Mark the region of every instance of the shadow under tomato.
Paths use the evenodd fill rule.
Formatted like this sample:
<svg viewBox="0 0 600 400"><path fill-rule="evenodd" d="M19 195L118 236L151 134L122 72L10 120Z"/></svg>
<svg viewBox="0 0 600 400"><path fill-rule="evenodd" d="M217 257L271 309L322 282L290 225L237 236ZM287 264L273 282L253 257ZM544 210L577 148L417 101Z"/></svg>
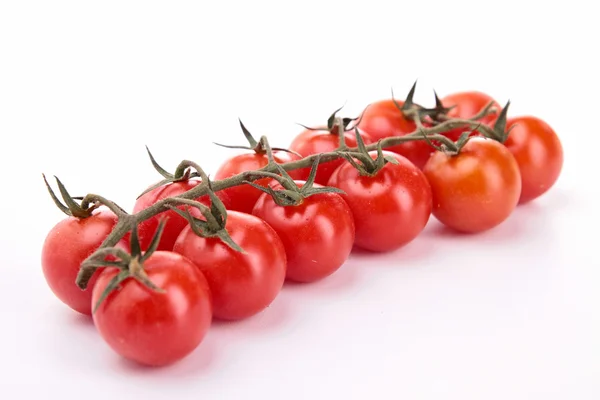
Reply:
<svg viewBox="0 0 600 400"><path fill-rule="evenodd" d="M78 312L70 311L72 310L66 310L71 314L67 317L70 324L77 327L77 329L95 329L95 327L92 316L82 314Z"/></svg>
<svg viewBox="0 0 600 400"><path fill-rule="evenodd" d="M321 292L334 295L350 290L360 284L360 265L351 255L340 268L330 275L320 280L313 282L301 283L303 282L286 281L283 289L292 292L302 292L319 293Z"/></svg>
<svg viewBox="0 0 600 400"><path fill-rule="evenodd" d="M260 333L280 328L282 326L286 325L292 313L290 311L291 306L290 299L280 293L270 305L256 315L239 320L228 320L214 319L211 328L221 331L237 330L242 329L246 332L251 333Z"/></svg>
<svg viewBox="0 0 600 400"><path fill-rule="evenodd" d="M171 379L174 377L185 377L196 378L208 371L212 368L215 360L215 349L214 336L209 333L195 350L186 357L174 363L168 365L156 367L157 366L149 366L140 364L115 354L117 372L121 372L130 375L165 377L167 379Z"/></svg>

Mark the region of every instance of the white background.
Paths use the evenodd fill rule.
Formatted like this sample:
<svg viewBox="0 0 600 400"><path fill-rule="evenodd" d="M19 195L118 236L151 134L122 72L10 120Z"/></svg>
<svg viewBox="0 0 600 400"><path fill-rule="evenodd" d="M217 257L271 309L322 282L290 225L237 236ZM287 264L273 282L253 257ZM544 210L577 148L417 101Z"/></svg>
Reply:
<svg viewBox="0 0 600 400"><path fill-rule="evenodd" d="M271 2L256 0L243 2L129 1L4 1L0 3L0 165L2 169L0 251L0 390L4 399L18 399L33 395L64 399L170 398L183 399L567 399L588 400L600 398L600 263L598 259L598 74L597 43L600 33L591 1L415 2ZM146 143L165 167L172 170L183 157L196 160L212 172L232 151L214 147L211 142L241 143L238 116L258 135L268 134L274 144L285 146L300 129L295 123L320 124L344 102L346 116L354 116L368 103L389 96L391 87L403 94L419 78L418 100L431 105L433 87L442 95L459 90L481 89L503 104L511 98L513 114L535 114L552 124L564 142L565 166L559 182L546 196L520 209L503 225L483 235L462 237L443 235L433 219L421 236L399 252L378 256L353 256L335 276L314 285L287 287L268 311L241 323L216 323L194 355L167 369L145 369L119 359L100 339L92 324L63 306L46 287L40 268L40 249L46 233L62 216L46 193L40 173L59 176L73 194L100 193L131 209L137 193L160 177L151 168L144 149Z"/></svg>

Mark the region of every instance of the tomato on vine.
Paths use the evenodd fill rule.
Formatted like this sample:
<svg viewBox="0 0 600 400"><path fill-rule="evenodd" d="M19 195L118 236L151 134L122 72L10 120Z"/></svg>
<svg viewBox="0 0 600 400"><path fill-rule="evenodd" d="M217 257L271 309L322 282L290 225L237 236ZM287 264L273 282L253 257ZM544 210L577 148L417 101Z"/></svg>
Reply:
<svg viewBox="0 0 600 400"><path fill-rule="evenodd" d="M556 182L561 172L563 163L563 149L559 138L555 131L545 121L533 116L512 117L507 121L508 136L504 144L514 156L519 166L522 180L522 189L520 199L521 204L532 200L547 192Z"/></svg>
<svg viewBox="0 0 600 400"><path fill-rule="evenodd" d="M293 181L284 171L280 172L289 180L276 184L260 197L253 210L253 214L263 220L272 227L282 240L287 256L287 280L299 282L312 282L325 278L339 269L347 259L352 249L355 235L354 220L350 208L334 188L328 188L313 183L316 171L315 164L307 181Z"/></svg>
<svg viewBox="0 0 600 400"><path fill-rule="evenodd" d="M442 106L448 108L447 117L454 119L470 119L474 117L479 113L487 106L491 103L497 112L488 114L482 118L478 119L481 123L489 126L493 126L497 119L501 108L497 101L487 94L479 91L465 91L450 94L441 99ZM443 133L444 135L454 141L458 140L462 133L469 131L471 127L456 128Z"/></svg>
<svg viewBox="0 0 600 400"><path fill-rule="evenodd" d="M199 270L190 260L179 254L167 251L155 251L158 240L153 239L147 252L142 254L137 243L136 233L132 233L132 254L116 250L113 254L120 259L119 268L107 267L100 274L93 289L92 304L94 308L93 321L101 337L116 353L132 361L149 366L162 366L171 364L189 355L203 340L211 324L212 318L211 294L207 281ZM165 224L159 226L156 239Z"/></svg>
<svg viewBox="0 0 600 400"><path fill-rule="evenodd" d="M347 130L348 125L355 120L337 118L336 115L339 109L330 116L326 127L316 128L309 128L307 127L294 138L289 148L303 157L334 151L340 147L340 130L344 131L343 135L346 146L352 148L357 146L354 130ZM315 180L316 184L326 185L329 178L335 169L344 163L344 159L337 159L332 161L323 163L319 166ZM289 175L294 179L303 181L307 180L311 171L311 167L289 171ZM363 141L370 144L373 140L369 134L359 129Z"/></svg>
<svg viewBox="0 0 600 400"><path fill-rule="evenodd" d="M411 89L405 101L397 100L393 98L381 100L370 104L363 112L358 123L358 127L368 134L374 142L391 137L402 137L417 131L417 126L414 120L404 112L411 109L413 105L412 101L416 86L416 82ZM409 160L420 169L424 166L433 151L428 144L421 140L416 140L407 142L394 146L386 147L386 150L401 155Z"/></svg>
<svg viewBox="0 0 600 400"><path fill-rule="evenodd" d="M219 180L228 178L243 172L257 170L266 166L269 161L266 149L263 140L257 142L246 128L240 120L241 129L249 143L249 147L243 146L229 146L219 145L223 147L251 150L249 152L243 153L232 157L221 164L216 173L215 178ZM231 187L219 192L218 195L224 203L227 209L247 213L251 213L252 209L262 192L250 185L240 185ZM272 155L273 161L281 164L299 159L299 157L291 152L284 149L273 149ZM269 177L255 181L255 183L262 186L268 186L272 181Z"/></svg>
<svg viewBox="0 0 600 400"><path fill-rule="evenodd" d="M44 277L54 295L61 301L72 309L84 315L91 315L91 301L92 293L91 289L82 290L75 284L80 268L81 263L97 249L108 236L118 221L117 215L107 209L84 209L72 199L58 178L57 182L63 196L66 206L57 199L44 177L48 189L53 199L57 205L68 217L58 222L50 231L44 241L41 254L41 264ZM94 286L98 273L91 278L90 288ZM119 244L124 246L124 242Z"/></svg>
<svg viewBox="0 0 600 400"><path fill-rule="evenodd" d="M164 199L180 195L194 188L201 183L196 174L192 174L187 163L182 163L174 174L170 174L157 164L149 150L147 150L154 168L165 178L156 184L149 187L143 194L139 196L134 205L133 212L138 213L152 206L158 202ZM172 250L175 242L180 233L188 223L178 215L174 210L167 210L159 215L155 215L139 223L138 228L139 239L142 250L147 249L159 224L161 218L166 217L166 224L158 246L158 250ZM196 200L209 205L210 201L207 196L202 196ZM197 210L192 210L197 217Z"/></svg>
<svg viewBox="0 0 600 400"><path fill-rule="evenodd" d="M356 227L355 246L371 251L383 252L396 250L416 238L426 225L430 217L432 206L432 196L430 186L423 172L406 158L398 154L386 151L363 152L360 165L356 162L344 164L335 171L329 181L329 186L337 187L345 192L342 196L352 211Z"/></svg>
<svg viewBox="0 0 600 400"><path fill-rule="evenodd" d="M264 221L252 215L235 211L228 211L223 215L213 215L221 221L210 229L205 223L202 231L197 224L202 221L190 220L190 224L181 233L174 246L174 252L180 253L191 261L202 271L208 282L212 294L214 318L236 320L252 316L262 311L273 302L283 286L286 274L286 254L282 241L274 230ZM230 245L222 239L222 235L228 235Z"/></svg>
<svg viewBox="0 0 600 400"><path fill-rule="evenodd" d="M470 233L486 231L497 226L509 217L517 205L521 191L521 178L518 165L514 157L506 147L495 140L479 137L471 137L456 155L440 151L435 152L425 166L423 171L431 186L433 199L433 215L443 224L455 230Z"/></svg>

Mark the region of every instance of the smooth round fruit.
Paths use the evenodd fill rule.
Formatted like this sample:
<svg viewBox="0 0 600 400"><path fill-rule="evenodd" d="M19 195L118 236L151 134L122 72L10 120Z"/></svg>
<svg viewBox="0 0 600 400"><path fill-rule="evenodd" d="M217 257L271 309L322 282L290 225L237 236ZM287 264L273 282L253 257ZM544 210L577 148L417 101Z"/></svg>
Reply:
<svg viewBox="0 0 600 400"><path fill-rule="evenodd" d="M130 360L149 366L162 366L174 363L190 354L202 341L212 321L211 297L207 281L195 265L183 256L174 252L156 251L144 264L144 269L151 281L165 292L154 292L135 279L129 278L120 284L120 288L111 292L100 305L93 315L94 322L101 336L116 353ZM95 305L109 283L120 271L115 268L106 268L99 277L93 291L92 304Z"/></svg>
<svg viewBox="0 0 600 400"><path fill-rule="evenodd" d="M502 107L490 96L480 91L467 91L450 94L441 100L444 107L453 107L447 114L450 118L463 119L469 119L477 115L487 105L492 102L498 113L494 114L490 114L478 120L484 124L491 127L493 126ZM466 132L472 128L466 127L461 127L442 133L454 141L458 140L462 133Z"/></svg>
<svg viewBox="0 0 600 400"><path fill-rule="evenodd" d="M297 135L290 145L289 149L296 152L304 157L307 157L315 154L335 151L339 146L339 137L335 130L333 133L326 130L313 130L307 129ZM318 167L315 182L322 185L326 184L334 170L346 161L341 158L329 162L321 163ZM304 168L288 172L294 180L307 180L311 168ZM345 142L347 146L353 148L357 147L356 134L353 129L344 133ZM368 144L372 143L371 136L359 130L364 143Z"/></svg>
<svg viewBox="0 0 600 400"><path fill-rule="evenodd" d="M431 186L433 199L433 215L443 224L458 231L469 233L481 232L495 227L508 218L517 205L521 190L521 178L517 162L509 150L497 141L473 136L458 155L450 155L440 152L435 152L424 168L424 172Z"/></svg>
<svg viewBox="0 0 600 400"><path fill-rule="evenodd" d="M174 251L181 254L193 262L204 274L211 290L213 303L213 316L220 319L233 320L246 318L259 313L272 303L281 289L285 280L286 270L286 255L282 241L273 229L264 221L252 215L234 211L228 211L226 228L233 241L243 249L245 254L234 250L218 238L204 238L196 235L189 226L182 231L174 247Z"/></svg>
<svg viewBox="0 0 600 400"><path fill-rule="evenodd" d="M350 209L340 195L335 193L319 193L306 198L301 204L294 206L280 206L276 204L271 196L265 193L261 196L254 207L253 214L268 223L277 233L283 242L287 257L287 269L286 278L291 281L302 282L312 282L325 278L338 270L347 259L352 249L355 235L354 220ZM304 182L297 181L301 186ZM274 185L276 189L280 186Z"/></svg>
<svg viewBox="0 0 600 400"><path fill-rule="evenodd" d="M556 182L561 172L563 164L563 150L561 142L554 130L546 122L536 117L530 116L512 117L507 122L507 129L513 128L504 144L514 156L519 166L522 180L522 189L520 199L521 204L532 200L547 192Z"/></svg>
<svg viewBox="0 0 600 400"><path fill-rule="evenodd" d="M94 212L90 217L82 219L71 217L63 219L51 229L44 242L41 257L42 270L49 287L59 300L77 312L87 315L91 315L91 305L92 289L100 271L96 271L85 290L81 290L76 284L76 279L82 262L97 249L110 233L117 222L117 217L111 210L102 209Z"/></svg>
<svg viewBox="0 0 600 400"><path fill-rule="evenodd" d="M395 250L412 241L425 227L430 217L432 208L432 196L429 184L422 171L403 156L390 152L384 151L383 153L397 160L397 165L388 162L375 176L362 176L356 168L349 164L342 165L332 174L328 186L338 187L345 192L342 196L352 211L354 217L356 233L355 240L355 246L371 251L382 252ZM377 159L377 151L369 153L373 159Z"/></svg>
<svg viewBox="0 0 600 400"><path fill-rule="evenodd" d="M414 132L417 130L416 124L409 118L405 117L403 113L397 107L392 99L386 99L371 104L364 110L360 120L359 127L371 137L373 143L389 137L401 137ZM429 158L433 150L429 144L422 140L416 140L407 142L391 147L386 147L386 150L402 155L408 159L419 168L423 167ZM401 108L404 104L402 101L395 100Z"/></svg>
<svg viewBox="0 0 600 400"><path fill-rule="evenodd" d="M171 251L179 234L188 223L185 219L176 212L172 210L168 210L143 221L138 226L138 231L139 239L142 250L146 250L150 244L156 232L161 218L168 218L159 242L158 250ZM168 197L173 197L184 193L200 184L200 180L191 179L191 180L169 183L152 190L138 198L134 206L133 212L137 213ZM197 217L201 216L200 211L194 207L188 207L191 214ZM196 200L201 202L206 205L210 205L210 200L207 196L203 196ZM185 206L182 205L177 207L185 211Z"/></svg>
<svg viewBox="0 0 600 400"><path fill-rule="evenodd" d="M247 184L242 185L236 186L217 192L217 194L228 210L234 210L250 214L254 205L263 192ZM215 175L215 180L221 180L247 171L256 170L262 168L268 164L268 158L266 154L258 154L254 152L252 153L246 153L235 156L224 162L217 171ZM275 151L273 154L274 161L280 164L292 161L299 158L291 153L280 151ZM255 180L254 183L266 187L273 180L269 178Z"/></svg>

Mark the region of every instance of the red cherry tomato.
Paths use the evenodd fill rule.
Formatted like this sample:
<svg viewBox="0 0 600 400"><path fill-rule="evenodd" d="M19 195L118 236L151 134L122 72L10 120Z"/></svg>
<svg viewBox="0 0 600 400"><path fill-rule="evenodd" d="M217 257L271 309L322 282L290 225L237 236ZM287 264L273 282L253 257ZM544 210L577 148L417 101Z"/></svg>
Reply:
<svg viewBox="0 0 600 400"><path fill-rule="evenodd" d="M313 130L307 129L297 135L290 145L290 149L305 157L320 153L331 152L339 148L339 137L335 128L331 133L327 130ZM315 182L324 186L334 170L345 162L342 158L329 162L320 164L317 171ZM290 176L296 180L306 180L310 173L310 167L289 172ZM356 134L353 129L344 133L345 142L347 146L353 148L357 147ZM368 144L372 143L371 136L359 130L364 143Z"/></svg>
<svg viewBox="0 0 600 400"><path fill-rule="evenodd" d="M395 250L413 240L425 227L430 217L432 206L432 198L430 186L422 171L404 157L391 152L383 152L399 161L397 166L389 162L374 176L366 176L360 175L359 171L349 163L341 166L334 172L329 181L329 186L338 187L346 193L342 196L353 212L356 229L355 245L366 250L382 252ZM377 151L369 153L373 159L377 158Z"/></svg>
<svg viewBox="0 0 600 400"><path fill-rule="evenodd" d="M510 132L508 137L504 144L514 156L519 166L522 180L522 188L520 200L521 205L542 195L555 184L561 172L563 163L563 149L559 138L555 132L547 123L540 119L532 116L522 116L509 119L507 123L507 128L514 127Z"/></svg>
<svg viewBox="0 0 600 400"><path fill-rule="evenodd" d="M45 240L42 250L41 262L44 276L51 290L61 301L74 310L85 315L91 315L91 305L92 289L100 271L96 271L85 290L81 290L76 284L76 279L82 262L97 249L104 240L111 232L117 222L117 216L108 209L96 210L90 217L82 219L71 217L65 218L52 228Z"/></svg>
<svg viewBox="0 0 600 400"><path fill-rule="evenodd" d="M431 186L433 198L433 215L443 224L458 231L473 233L491 229L507 219L517 205L521 190L521 179L517 162L508 149L497 141L474 136L465 146L459 154L454 156L439 152L435 152L424 168L424 172Z"/></svg>
<svg viewBox="0 0 600 400"><path fill-rule="evenodd" d="M469 119L473 117L492 101L498 113L502 108L493 98L486 94L478 91L467 91L465 92L459 92L448 95L441 100L444 107L453 107L448 113L448 117L460 119ZM461 134L471 129L468 127L461 127L445 132L444 135L448 137L453 141L457 141ZM497 118L498 114L490 114L478 120L492 128Z"/></svg>
<svg viewBox="0 0 600 400"><path fill-rule="evenodd" d="M166 223L159 243L158 250L171 251L179 234L188 223L185 219L172 210L169 210L145 220L138 225L138 231L139 239L142 250L146 250L150 244L159 224L161 218L168 218ZM134 206L133 212L137 213L168 197L173 197L179 195L188 191L200 184L200 180L191 179L191 180L169 183L146 193L137 200ZM210 200L208 196L203 196L196 200L206 205L210 205ZM198 209L194 207L189 207L190 213L198 218L201 214ZM179 209L186 209L183 205Z"/></svg>
<svg viewBox="0 0 600 400"><path fill-rule="evenodd" d="M265 193L261 196L254 207L253 214L265 221L275 230L283 242L287 257L287 279L298 282L312 282L325 278L338 270L347 259L352 249L355 235L355 228L351 210L339 194L333 193L319 193L306 198L299 206L280 206L276 204L271 196ZM304 182L297 181L301 186ZM281 188L278 183L275 188Z"/></svg>
<svg viewBox="0 0 600 400"><path fill-rule="evenodd" d="M249 185L245 184L236 186L217 192L217 194L228 210L233 210L251 214L254 205L263 192ZM266 154L258 154L254 152L241 154L233 157L223 163L218 170L215 176L217 180L225 179L243 172L260 169L268 164L268 158ZM298 157L290 153L280 151L273 151L274 161L280 164L299 159ZM273 179L267 178L254 181L254 183L266 187Z"/></svg>
<svg viewBox="0 0 600 400"><path fill-rule="evenodd" d="M405 117L395 104L393 100L382 100L371 104L365 109L360 120L359 127L370 136L373 142L390 137L401 137L414 132L417 130L416 124L410 119ZM384 148L385 150L400 154L408 159L419 168L423 167L433 151L433 149L423 140L405 142L396 146ZM404 102L397 100L398 105L402 107Z"/></svg>
<svg viewBox="0 0 600 400"><path fill-rule="evenodd" d="M164 291L163 293L153 291L131 277L120 284L120 288L111 292L100 305L93 315L94 322L101 336L114 351L127 359L150 366L162 366L178 361L191 353L202 341L211 323L212 316L210 291L206 279L193 263L179 254L171 252L157 251L144 264L144 268L150 280ZM120 271L115 268L106 268L99 277L93 291L92 304L95 305L109 283Z"/></svg>
<svg viewBox="0 0 600 400"><path fill-rule="evenodd" d="M174 247L174 251L181 254L192 261L204 274L211 290L213 302L213 313L216 318L231 320L246 318L258 313L271 304L283 286L286 273L286 256L283 244L274 230L264 221L252 215L229 210L227 217L226 228L234 242L244 250L245 254L232 249L217 238L204 238L196 235L189 226L182 231Z"/></svg>

